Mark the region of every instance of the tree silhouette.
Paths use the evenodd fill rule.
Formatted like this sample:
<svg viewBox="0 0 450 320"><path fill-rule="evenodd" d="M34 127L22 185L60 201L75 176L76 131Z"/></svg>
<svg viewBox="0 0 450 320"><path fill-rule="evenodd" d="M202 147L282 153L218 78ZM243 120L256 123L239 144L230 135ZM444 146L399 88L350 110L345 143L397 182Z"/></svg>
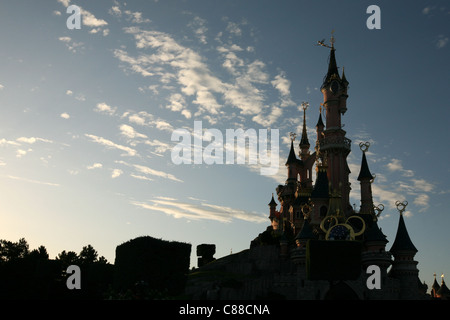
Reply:
<svg viewBox="0 0 450 320"><path fill-rule="evenodd" d="M57 260L61 262L61 265L64 270L70 265L78 264L79 258L76 252L72 251L65 252L67 251L63 250L61 253L60 252L56 258L56 260Z"/></svg>
<svg viewBox="0 0 450 320"><path fill-rule="evenodd" d="M79 260L81 264L88 264L93 263L97 261L98 255L97 251L89 244L89 245L83 247L79 255Z"/></svg>
<svg viewBox="0 0 450 320"><path fill-rule="evenodd" d="M47 260L49 257L49 255L45 246L42 245L37 248L38 249L34 249L27 255L30 257L36 259L42 259Z"/></svg>
<svg viewBox="0 0 450 320"><path fill-rule="evenodd" d="M25 238L21 238L18 242L13 242L6 240L0 240L0 259L4 262L26 257L28 255L29 251L29 246Z"/></svg>

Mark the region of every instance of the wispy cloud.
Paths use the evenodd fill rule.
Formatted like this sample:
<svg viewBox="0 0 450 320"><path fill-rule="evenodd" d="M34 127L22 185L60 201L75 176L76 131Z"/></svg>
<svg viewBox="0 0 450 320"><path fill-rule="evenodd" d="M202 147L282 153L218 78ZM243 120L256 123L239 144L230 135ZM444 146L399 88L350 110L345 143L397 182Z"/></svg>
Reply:
<svg viewBox="0 0 450 320"><path fill-rule="evenodd" d="M67 36L63 36L58 38L59 41L63 42L68 50L74 53L76 53L84 50L84 44L83 42L79 42L72 40L72 38Z"/></svg>
<svg viewBox="0 0 450 320"><path fill-rule="evenodd" d="M95 163L89 166L87 166L87 169L90 170L95 169L99 169L103 167L104 166L100 163Z"/></svg>
<svg viewBox="0 0 450 320"><path fill-rule="evenodd" d="M90 28L89 33L93 34L100 33L104 35L105 36L109 34L109 29L105 28L108 24L108 22L103 19L101 19L97 18L94 14L87 10L79 6L78 7L80 8L81 16L81 21L83 25L89 28ZM71 1L69 0L59 0L57 1L67 8L70 4L71 6Z"/></svg>
<svg viewBox="0 0 450 320"><path fill-rule="evenodd" d="M94 142L99 144L113 149L117 149L123 151L125 151L125 155L131 156L135 156L137 155L137 151L136 150L126 146L120 145L115 143L110 140L106 139L105 138L90 134L85 134L85 136L92 140Z"/></svg>
<svg viewBox="0 0 450 320"><path fill-rule="evenodd" d="M36 137L20 137L16 139L18 140L16 141L29 144L33 144L37 142L53 143L53 141L52 140Z"/></svg>
<svg viewBox="0 0 450 320"><path fill-rule="evenodd" d="M439 35L437 38L436 42L436 46L439 50L440 49L444 47L448 44L449 38L443 35Z"/></svg>
<svg viewBox="0 0 450 320"><path fill-rule="evenodd" d="M182 218L190 220L211 220L225 223L229 223L235 220L241 220L256 223L263 223L267 222L266 214L264 214L236 209L230 207L211 204L205 201L191 198L192 202L180 201L176 199L164 197L158 197L147 202L132 201L131 203L134 205L148 210L160 212L172 216L177 219Z"/></svg>
<svg viewBox="0 0 450 320"><path fill-rule="evenodd" d="M25 182L30 183L43 185L59 187L60 185L60 184L48 182L36 180L20 177L10 175L6 176L11 179Z"/></svg>
<svg viewBox="0 0 450 320"><path fill-rule="evenodd" d="M124 161L116 161L116 163L124 165L130 167L134 168L138 173L143 174L147 176L152 176L156 177L170 180L178 182L183 182L183 181L179 179L172 174L162 171L151 168L147 166L135 164L131 164ZM137 175L141 177L136 177L136 175L135 174L133 177L144 180L141 175Z"/></svg>
<svg viewBox="0 0 450 320"><path fill-rule="evenodd" d="M411 177L414 176L414 172L412 170L408 170L404 169L402 164L402 160L397 159L393 158L386 166L390 171L396 171L400 172L403 176Z"/></svg>
<svg viewBox="0 0 450 320"><path fill-rule="evenodd" d="M270 76L263 61L256 59L245 59L237 55L247 52L236 44L218 45L217 51L223 60L223 68L233 74L232 81L225 81L212 72L205 59L199 52L183 45L168 33L134 27L129 27L124 29L126 33L131 34L134 38L139 52L137 56L133 56L123 49L116 49L114 53L115 57L125 64L126 69L146 77L158 78L161 84L171 84L175 91L169 96L167 108L182 115L188 119L194 116L203 118L213 124L217 123L221 117L225 117L224 107L231 107L237 109L241 115L250 117L257 124L267 126L274 124L283 114L282 107L293 105L290 95L290 82L282 71L270 81ZM272 90L280 92L281 100L274 103L267 103L266 90ZM228 26L237 33L237 27L229 23ZM265 91L260 86L267 86Z"/></svg>

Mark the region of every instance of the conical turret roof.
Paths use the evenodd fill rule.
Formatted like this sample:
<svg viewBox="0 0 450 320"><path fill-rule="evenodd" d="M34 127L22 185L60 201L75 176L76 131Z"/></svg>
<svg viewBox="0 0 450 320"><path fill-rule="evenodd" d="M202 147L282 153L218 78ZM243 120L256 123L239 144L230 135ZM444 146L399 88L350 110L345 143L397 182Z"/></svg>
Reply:
<svg viewBox="0 0 450 320"><path fill-rule="evenodd" d="M357 180L360 181L364 179L372 180L373 178L368 166L366 156L364 151L362 159L360 172L358 177Z"/></svg>
<svg viewBox="0 0 450 320"><path fill-rule="evenodd" d="M409 251L414 253L418 251L412 242L407 231L403 216L404 215L400 214L399 222L396 237L392 246L390 250L392 253Z"/></svg>

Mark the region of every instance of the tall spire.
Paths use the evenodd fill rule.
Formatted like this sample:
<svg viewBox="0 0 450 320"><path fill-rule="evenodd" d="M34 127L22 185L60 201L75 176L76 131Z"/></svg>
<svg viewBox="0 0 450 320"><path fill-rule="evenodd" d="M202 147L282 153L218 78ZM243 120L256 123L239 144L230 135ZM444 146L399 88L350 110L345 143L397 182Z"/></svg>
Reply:
<svg viewBox="0 0 450 320"><path fill-rule="evenodd" d="M301 150L301 151L300 155L302 159L306 158L309 154L308 149L309 151L310 144L308 140L306 125L306 109L307 109L309 105L307 102L303 102L301 105L303 109L303 124L301 140L299 145Z"/></svg>
<svg viewBox="0 0 450 320"><path fill-rule="evenodd" d="M407 202L400 203L402 202L397 201L396 204L400 214L398 227L395 239L390 251L393 254L402 252L403 253L410 252L414 254L418 251L412 242L407 231L403 216L403 213L407 204Z"/></svg>
<svg viewBox="0 0 450 320"><path fill-rule="evenodd" d="M365 180L370 180L374 179L374 178L370 171L367 163L366 154L367 149L363 149L362 146L366 146L368 149L368 143L364 144L361 143L360 146L363 153L360 171L359 175L357 179L359 181Z"/></svg>
<svg viewBox="0 0 450 320"><path fill-rule="evenodd" d="M291 139L291 145L290 150L287 161L286 161L285 165L293 164L293 163L297 162L297 159L295 153L293 142L295 140Z"/></svg>
<svg viewBox="0 0 450 320"><path fill-rule="evenodd" d="M303 110L303 126L301 139L300 144L300 146L310 146L307 135L306 124L306 109L307 109L309 105L307 102L303 102L301 106L302 106Z"/></svg>

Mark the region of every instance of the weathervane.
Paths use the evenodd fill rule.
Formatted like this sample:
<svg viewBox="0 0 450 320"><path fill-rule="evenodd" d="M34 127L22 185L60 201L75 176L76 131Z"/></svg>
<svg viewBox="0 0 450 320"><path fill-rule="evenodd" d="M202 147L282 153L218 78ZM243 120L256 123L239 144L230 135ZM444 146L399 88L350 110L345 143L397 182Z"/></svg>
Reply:
<svg viewBox="0 0 450 320"><path fill-rule="evenodd" d="M315 45L326 47L332 49L334 49L335 38L334 37L334 29L331 33L331 36L330 40L331 46L324 43L325 39L320 40L322 41L317 41L317 44Z"/></svg>

